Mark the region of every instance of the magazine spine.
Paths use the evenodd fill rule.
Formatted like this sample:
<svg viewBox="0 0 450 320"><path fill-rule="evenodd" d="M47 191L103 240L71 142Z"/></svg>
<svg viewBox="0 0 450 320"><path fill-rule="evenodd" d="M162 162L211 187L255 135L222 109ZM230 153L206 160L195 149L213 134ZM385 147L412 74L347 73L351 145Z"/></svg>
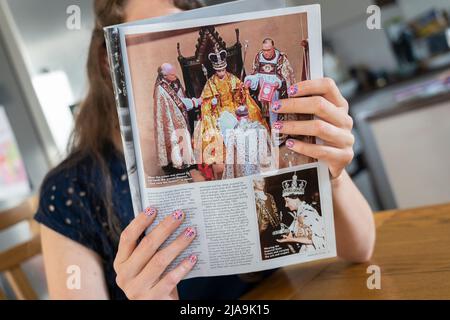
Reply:
<svg viewBox="0 0 450 320"><path fill-rule="evenodd" d="M104 30L105 39L107 50L108 59L113 87L121 134L124 155L126 164L132 202L135 215L143 211L139 186L138 171L136 167L136 152L133 141L134 139L131 128L131 120L126 83L125 75L122 56L122 51L120 43L120 35L119 28L115 27L111 27Z"/></svg>

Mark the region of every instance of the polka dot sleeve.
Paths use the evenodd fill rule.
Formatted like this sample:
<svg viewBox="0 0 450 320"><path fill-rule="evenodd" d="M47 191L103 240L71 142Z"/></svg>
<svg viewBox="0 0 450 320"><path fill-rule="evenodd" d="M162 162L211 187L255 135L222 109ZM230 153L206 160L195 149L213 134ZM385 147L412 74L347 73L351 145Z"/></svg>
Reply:
<svg viewBox="0 0 450 320"><path fill-rule="evenodd" d="M95 210L90 203L88 195L88 191L78 185L75 179L61 179L57 178L51 178L46 180L41 190L39 207L35 216L35 220L51 229L72 240L102 255L101 246L101 241L98 235L101 231L95 218Z"/></svg>

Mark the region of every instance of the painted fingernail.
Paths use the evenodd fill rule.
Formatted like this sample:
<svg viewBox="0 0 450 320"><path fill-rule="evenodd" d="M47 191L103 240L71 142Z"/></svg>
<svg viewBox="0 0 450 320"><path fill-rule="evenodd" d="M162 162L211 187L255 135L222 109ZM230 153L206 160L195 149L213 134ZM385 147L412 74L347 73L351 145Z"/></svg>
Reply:
<svg viewBox="0 0 450 320"><path fill-rule="evenodd" d="M198 259L199 258L195 255L191 255L188 259L188 260L192 265L196 264L196 263Z"/></svg>
<svg viewBox="0 0 450 320"><path fill-rule="evenodd" d="M148 208L145 209L144 214L149 217L150 217L156 214L157 210L153 208L148 207Z"/></svg>
<svg viewBox="0 0 450 320"><path fill-rule="evenodd" d="M292 85L288 90L288 92L289 96L293 96L297 94L298 92L298 86L296 85Z"/></svg>
<svg viewBox="0 0 450 320"><path fill-rule="evenodd" d="M273 124L273 128L277 130L281 130L283 127L283 122L279 121L278 121Z"/></svg>
<svg viewBox="0 0 450 320"><path fill-rule="evenodd" d="M185 237L190 238L194 237L196 233L196 230L194 228L188 227L185 231L184 233Z"/></svg>
<svg viewBox="0 0 450 320"><path fill-rule="evenodd" d="M275 112L277 112L281 109L282 105L280 101L279 102L278 100L274 102L272 106L272 110Z"/></svg>
<svg viewBox="0 0 450 320"><path fill-rule="evenodd" d="M176 210L172 215L172 216L174 219L175 220L180 220L182 219L184 214L182 210Z"/></svg>
<svg viewBox="0 0 450 320"><path fill-rule="evenodd" d="M286 141L286 144L287 148L292 149L294 147L295 143L293 140L290 139Z"/></svg>

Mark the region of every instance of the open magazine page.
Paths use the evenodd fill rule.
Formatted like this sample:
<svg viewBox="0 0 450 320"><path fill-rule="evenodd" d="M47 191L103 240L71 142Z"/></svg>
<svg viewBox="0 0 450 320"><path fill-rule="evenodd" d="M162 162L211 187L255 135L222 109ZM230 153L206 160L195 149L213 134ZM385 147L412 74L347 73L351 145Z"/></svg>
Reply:
<svg viewBox="0 0 450 320"><path fill-rule="evenodd" d="M320 13L320 6L307 6L245 14L167 23L118 27L121 55L130 116L130 142L134 144L135 159L126 159L135 163L141 207L158 207L158 220L177 209L183 210L187 217L184 225L197 227L198 236L187 252L172 264L195 252L200 259L189 277L220 275L251 272L335 256L336 252L330 182L326 165L313 159L293 153L285 145L289 137L278 133L277 120L311 120L311 115L282 115L272 112L278 100L288 98L291 85L301 81L322 76ZM312 137L294 137L312 143L316 143Z"/></svg>
<svg viewBox="0 0 450 320"><path fill-rule="evenodd" d="M125 157L129 179L130 190L135 216L143 210L140 191L136 161L136 150L134 146L131 127L131 119L126 87L125 76L122 54L122 48L120 42L119 27L127 25L146 25L164 22L177 21L200 18L206 16L222 16L226 14L231 14L280 8L285 6L285 0L247 0L243 1L237 1L230 3L183 12L171 15L134 22L105 28L105 36L112 80L114 89L117 108Z"/></svg>

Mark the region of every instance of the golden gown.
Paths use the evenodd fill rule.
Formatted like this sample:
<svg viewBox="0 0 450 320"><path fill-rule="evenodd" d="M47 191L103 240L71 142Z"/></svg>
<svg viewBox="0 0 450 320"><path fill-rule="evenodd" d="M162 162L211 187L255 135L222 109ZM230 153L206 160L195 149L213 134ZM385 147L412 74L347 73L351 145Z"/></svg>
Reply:
<svg viewBox="0 0 450 320"><path fill-rule="evenodd" d="M246 105L249 113L249 121L256 121L260 123L269 130L269 127L264 119L258 106L251 96L248 89L244 87L243 83L239 78L232 74L227 72L222 81L215 73L207 82L202 93L201 98L203 99L201 111L201 121L198 123L194 134L196 143L201 144L201 148L203 155L203 163L211 164L214 163L223 163L223 156L225 151L223 145L223 141L218 124L218 119L223 112L227 111L234 115L239 106ZM209 144L223 149L213 148L209 150L207 159L205 159L203 151L208 147ZM213 106L213 99L217 104Z"/></svg>

